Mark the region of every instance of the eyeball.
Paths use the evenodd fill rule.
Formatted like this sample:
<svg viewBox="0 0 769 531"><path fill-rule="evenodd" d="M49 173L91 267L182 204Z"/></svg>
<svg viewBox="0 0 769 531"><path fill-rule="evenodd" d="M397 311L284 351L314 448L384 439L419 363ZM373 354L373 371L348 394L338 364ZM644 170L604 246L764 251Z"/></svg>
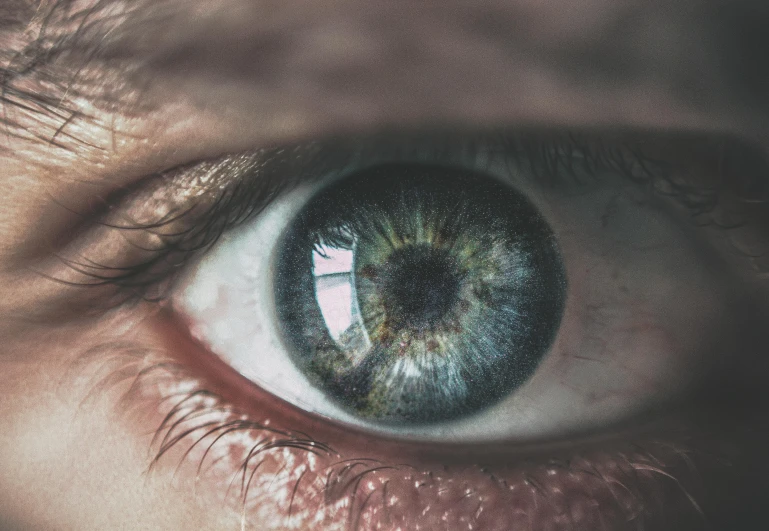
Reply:
<svg viewBox="0 0 769 531"><path fill-rule="evenodd" d="M291 224L280 243L275 266L275 298L278 321L293 361L306 378L352 415L374 422L397 424L432 423L453 420L479 411L513 392L531 376L551 344L561 318L565 295L565 274L553 232L532 205L514 189L488 177L459 169L416 165L383 165L357 172L313 197Z"/></svg>
<svg viewBox="0 0 769 531"><path fill-rule="evenodd" d="M594 176L583 184L543 186L528 166L506 158L498 164L444 163L439 157L416 160L382 160L336 171L280 193L258 216L224 235L182 279L171 301L200 343L257 386L308 413L370 433L421 440L462 442L543 440L598 429L642 413L685 394L706 371L731 324L722 319L731 294L727 281L702 258L704 251L672 217L637 197L638 187L616 175Z"/></svg>

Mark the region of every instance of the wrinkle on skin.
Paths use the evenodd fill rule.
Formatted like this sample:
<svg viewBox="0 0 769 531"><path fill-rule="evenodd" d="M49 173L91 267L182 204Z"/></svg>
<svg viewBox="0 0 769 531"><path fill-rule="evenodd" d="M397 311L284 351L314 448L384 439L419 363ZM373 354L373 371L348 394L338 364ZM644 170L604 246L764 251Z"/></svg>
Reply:
<svg viewBox="0 0 769 531"><path fill-rule="evenodd" d="M108 352L109 366L96 378L94 400L117 395L121 411L159 428L153 435L155 452L154 473L172 472L182 482L195 482L199 495L212 497L243 514L244 529L394 529L398 527L437 529L512 529L627 530L649 527L674 530L699 529L704 522L722 516L709 508L712 494L702 490L708 480L733 481L732 474L744 465L729 444L684 425L662 437L649 433L630 443L621 442L546 452L548 456L510 454L499 463L471 464L465 456L453 463L447 452L443 462L414 460L404 454L398 461L377 455L377 444L371 444L366 458L355 454L354 445L345 447L341 453L300 433L282 430L280 416L266 403L251 405L265 420L254 422L213 392L198 392L198 384L181 366L166 358L161 346L100 344L78 362L87 365L104 359L97 351Z"/></svg>
<svg viewBox="0 0 769 531"><path fill-rule="evenodd" d="M673 9L653 1L640 5L596 0L579 8L564 9L560 2L504 2L487 0L468 9L446 2L416 6L411 3L284 2L276 5L228 0L202 3L169 1L151 3L86 0L74 3L47 1L34 6L20 1L0 34L5 72L0 78L5 95L2 104L8 177L36 183L36 197L47 195L76 208L78 198L91 197L184 162L341 131L451 124L455 126L543 123L681 128L711 127L763 137L763 101L736 97L740 76L724 74L719 44L747 59L758 51L740 48L731 42L740 31L739 17L711 20L705 3L702 16L692 19L693 3ZM17 210L33 201L22 188L3 210L18 220L47 221L46 203L34 205L35 212ZM619 51L634 71L625 72L603 56ZM31 225L16 228L11 245L19 245L22 234L34 234ZM731 3L735 12L750 13L754 2ZM695 87L669 79L673 76L698 80ZM622 33L622 27L647 28Z"/></svg>
<svg viewBox="0 0 769 531"><path fill-rule="evenodd" d="M151 151L166 143L193 159L190 144L201 138L193 130L205 130L209 151L237 150L292 141L314 134L386 127L443 124L465 125L515 123L611 124L677 128L713 127L762 136L766 126L764 80L749 58L760 56L755 40L742 38L742 20L767 16L756 2L729 3L733 17L712 18L715 8L710 2L636 3L599 0L566 9L559 1L538 2L486 0L469 8L458 1L422 4L333 1L320 3L297 0L277 4L224 0L216 2L118 2L114 0L90 0L76 3L42 2L28 25L24 54L34 66L10 68L3 85L19 92L17 104L44 100L44 111L23 111L15 131L24 130L39 141L54 140L67 150L77 139L98 150L126 149L152 134ZM3 39L18 48L18 23ZM89 122L115 134L118 140L97 134ZM21 50L13 49L3 52L12 67ZM742 71L729 59L740 56ZM220 143L225 131L236 138ZM50 121L29 126L42 115Z"/></svg>
<svg viewBox="0 0 769 531"><path fill-rule="evenodd" d="M57 231L80 217L55 206L56 201L83 211L111 191L178 164L230 152L345 131L431 125L469 126L504 122L689 128L712 127L765 139L767 119L763 72L751 58L762 55L761 39L740 39L743 20L752 17L760 28L767 19L757 2L730 2L739 17L710 17L709 2L690 1L673 9L664 2L631 3L594 0L571 11L558 2L482 1L469 10L457 0L430 4L335 1L316 3L296 0L281 2L170 0L147 3L85 0L73 2L4 2L0 16L2 107L0 223L0 424L0 514L14 527L110 529L127 522L141 528L239 528L239 518L214 501L174 482L173 469L144 476L148 459L136 433L154 430L145 423L127 429L105 403L84 410L81 401L91 389L87 376L56 391L72 357L97 339L115 339L115 321L72 323L55 330L21 322L14 311L33 300L41 304L48 300L19 256L43 255L57 239ZM663 481L689 510L693 504L670 476L686 484L682 475L660 462L671 458L672 468L687 468L687 451L675 445L661 457L627 453L619 460L622 473ZM386 502L398 482L410 483L416 476L381 472L384 480L355 499L359 509L343 514L357 523L393 517ZM519 470L506 472L534 499L567 503L560 493L540 494L551 486L542 467L522 478ZM724 491L760 496L766 489L738 467ZM604 480L601 473L586 481L603 481L607 500L625 496L625 479ZM366 467L348 467L340 484L366 488ZM748 466L764 449L759 436L741 457ZM294 507L311 491L275 490ZM510 516L536 529L528 506ZM492 514L470 496L473 519ZM615 77L626 61L641 64ZM622 32L637 20L645 30ZM589 499L579 510L595 516ZM737 65L722 60L735 57L746 59ZM608 35L622 39L621 45L603 38ZM487 474L476 471L483 482L491 482ZM727 508L745 500L728 499ZM300 484L313 482L305 473Z"/></svg>

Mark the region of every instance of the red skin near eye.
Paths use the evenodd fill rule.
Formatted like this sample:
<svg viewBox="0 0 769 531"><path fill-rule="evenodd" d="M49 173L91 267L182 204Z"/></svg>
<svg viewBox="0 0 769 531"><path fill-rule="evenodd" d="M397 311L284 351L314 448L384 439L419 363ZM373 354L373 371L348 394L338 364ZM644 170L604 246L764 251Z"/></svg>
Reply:
<svg viewBox="0 0 769 531"><path fill-rule="evenodd" d="M388 440L307 413L258 388L193 339L179 318L164 312L149 331L161 347L181 363L208 393L190 397L180 408L172 409L180 400L164 400L156 413L167 422L157 433L168 442L158 463L168 460L174 467L181 457L185 463L180 473L195 477L228 500L239 511L245 507L246 523L254 528L344 529L348 526L361 529L606 530L643 529L697 530L728 516L732 500L719 494L751 486L737 446L738 431L718 429L710 417L710 434L697 429L694 423L677 423L674 417L632 433L614 434L601 440L539 445L455 445ZM193 417L185 407L204 414ZM733 440L724 442L722 434L728 434Z"/></svg>

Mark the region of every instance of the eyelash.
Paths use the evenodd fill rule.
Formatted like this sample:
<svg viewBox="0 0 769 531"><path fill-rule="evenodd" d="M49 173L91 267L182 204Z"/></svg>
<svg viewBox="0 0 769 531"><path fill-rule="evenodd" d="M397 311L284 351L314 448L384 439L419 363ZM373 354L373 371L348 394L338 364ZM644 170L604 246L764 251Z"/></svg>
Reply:
<svg viewBox="0 0 769 531"><path fill-rule="evenodd" d="M329 144L316 143L262 151L244 156L250 164L259 168L257 179L248 171L225 186L204 212L195 211L200 205L193 204L183 211L145 224L129 221L121 225L98 219L95 224L129 234L143 233L160 239L162 243L148 258L129 265L113 266L85 257L74 259L58 256L62 262L81 277L80 281L64 283L95 287L113 286L118 289L105 306L112 308L139 301L162 302L173 287L175 279L189 261L214 245L224 233L256 216L274 198L310 175L328 175L372 158L404 155L404 144L383 137L352 148L343 141ZM688 184L673 177L675 172L670 164L645 155L638 146L626 141L607 144L571 133L512 135L506 132L492 132L461 143L471 159L478 154L478 146L490 139L502 152L487 153L490 164L495 156L508 157L528 165L535 177L551 187L565 178L581 181L580 169L590 173L609 171L648 187L650 192L671 197L689 210L693 217L701 217L713 212L718 207L720 191L715 188ZM208 172L207 164L217 171L228 164L224 162L199 163L166 171L155 177L161 181L173 173ZM453 138L423 141L424 152L449 151L455 144ZM113 203L108 200L108 213L120 210L120 200ZM130 196L133 189L119 193L118 199ZM182 230L166 230L180 223L184 226ZM755 188L755 177L744 186ZM767 174L756 171L753 175L762 178ZM242 161L236 160L236 166L243 167ZM294 157L302 159L297 167Z"/></svg>
<svg viewBox="0 0 769 531"><path fill-rule="evenodd" d="M247 415L228 404L225 399L213 392L205 389L192 377L181 363L131 341L125 342L108 342L90 348L80 356L70 370L74 374L80 373L83 366L98 360L106 376L95 378L91 392L83 404L114 389L125 386L117 401L119 410L125 413L136 412L140 415L164 406L167 412L152 435L150 445L151 457L147 472L151 473L170 450L186 441L188 445L177 465L177 471L204 440L209 439L197 466L196 479L203 475L207 459L214 451L214 447L230 434L263 434L272 439L269 444L257 444L250 448L246 460L236 468L242 473L240 499L247 500L250 483L247 479L250 471L249 463L265 452L272 450L291 449L326 457L336 455L330 447L307 436L279 430L249 419Z"/></svg>
<svg viewBox="0 0 769 531"><path fill-rule="evenodd" d="M249 495L259 477L261 463L272 457L285 460L285 452L316 456L320 462L314 471L307 465L295 478L287 478L286 491L291 493L285 513L290 521L298 493L318 498L310 511L328 511L327 518L338 519L336 504L346 509L344 529L357 530L368 512L380 510L372 504L379 500L383 511L395 511L399 502L387 494L397 490L396 485L415 485L416 494L440 488L441 482L429 472L420 471L407 464L387 464L372 458L345 458L327 445L304 434L279 430L251 419L220 396L201 387L182 364L137 344L109 342L92 348L78 359L83 364L109 357L107 375L95 381L91 399L123 384L127 386L118 399L120 410L125 414L157 410L158 404L168 404L162 421L151 437L149 475L176 446L183 450L175 467L177 472L190 461L195 468L195 483L212 472L220 460L228 458L233 441L256 440L240 452L244 457L228 470L237 470L222 483L227 486L225 498L236 501L241 512L246 513L250 500ZM682 446L650 437L638 442L583 452L572 450L567 458L551 457L546 460L525 458L514 463L528 492L510 499L527 500L530 513L544 521L553 516L567 517L571 508L570 501L562 497L554 498L550 491L566 478L578 484L592 485L591 497L612 500L613 509L620 512L622 521L653 525L659 508L651 507L659 481L672 481L688 510L705 522L705 516L697 501L696 483L670 471L691 469L693 458L684 441L692 435L681 428ZM505 492L509 485L479 464L468 468ZM470 513L479 515L485 501L474 492L465 492L457 502L469 504ZM273 482L282 472L260 472ZM725 462L731 458L725 453L710 457ZM670 465L670 456L675 456L675 465ZM237 494L231 499L230 492L234 487Z"/></svg>
<svg viewBox="0 0 769 531"><path fill-rule="evenodd" d="M82 359L101 359L108 354L114 360L107 375L95 384L94 395L124 384L128 386L119 402L127 408L145 405L155 412L160 404L167 411L152 436L149 472L176 448L183 450L177 469L196 454L196 479L210 472L222 457L216 457L219 446L227 446L240 437L244 441L262 439L243 450L245 457L235 468L237 474L230 478L230 486L240 484L238 499L244 512L260 458L272 452L295 452L314 455L328 464L323 470L329 472L321 489L322 504L344 499L351 500L347 518L350 529L361 519L371 498L386 497L386 479L383 493L359 493L358 489L365 475L384 465L368 459L344 459L329 446L306 435L276 429L257 421L194 378L184 364L132 343L106 344L91 349ZM128 266L116 267L85 259L81 261L64 260L65 264L83 276L80 286L112 286L120 296L110 299L109 307L122 307L140 301L161 303L173 287L175 278L190 260L215 244L225 232L254 217L271 199L297 182L298 178L286 180L282 157L290 158L291 150L260 152L259 157L275 157L277 171L255 179L244 178L225 188L202 212L193 206L179 214L153 223L116 224L99 219L96 224L119 231L138 231L156 235L164 242L149 259ZM606 146L602 144L584 144L575 135L565 135L549 142L503 137L509 151L531 164L535 174L546 183L555 183L562 178L579 179L578 169L610 170L636 182L646 183L650 191L672 196L697 214L712 212L718 201L718 194L710 189L682 185L676 182L668 165L645 156L629 144ZM649 450L636 445L620 455L628 474L639 474L632 464L642 462L647 474L673 477L657 465L655 441L649 441ZM308 162L303 173L322 173L349 166L352 155L343 145L333 156ZM631 492L629 505L623 508L629 517L643 515L648 496L641 492ZM532 466L530 486L533 498L552 503L540 487L537 474L544 474L545 466L535 462ZM596 472L574 466L575 461L549 464L573 475L584 475L584 481L596 481ZM610 480L600 475L608 494L617 497ZM303 479L303 474L291 488L291 505ZM181 220L186 223L184 230L163 231ZM685 497L700 511L694 499L681 484ZM386 465L393 475L409 470ZM183 172L199 169L200 163L177 170ZM635 488L614 478L628 492ZM366 150L357 150L356 155L362 159ZM591 463L591 458L585 456L584 463ZM119 203L110 210L120 210Z"/></svg>

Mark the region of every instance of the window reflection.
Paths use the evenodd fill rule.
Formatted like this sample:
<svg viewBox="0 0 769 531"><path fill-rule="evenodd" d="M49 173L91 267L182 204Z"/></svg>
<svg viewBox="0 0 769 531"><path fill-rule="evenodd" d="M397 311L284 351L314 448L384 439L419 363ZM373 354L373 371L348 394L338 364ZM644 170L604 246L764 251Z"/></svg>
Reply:
<svg viewBox="0 0 769 531"><path fill-rule="evenodd" d="M318 244L313 251L313 271L315 294L321 314L330 336L340 348L350 353L355 361L359 361L371 345L362 321L358 305L355 285L354 266L355 244L352 249L338 248L323 244Z"/></svg>

